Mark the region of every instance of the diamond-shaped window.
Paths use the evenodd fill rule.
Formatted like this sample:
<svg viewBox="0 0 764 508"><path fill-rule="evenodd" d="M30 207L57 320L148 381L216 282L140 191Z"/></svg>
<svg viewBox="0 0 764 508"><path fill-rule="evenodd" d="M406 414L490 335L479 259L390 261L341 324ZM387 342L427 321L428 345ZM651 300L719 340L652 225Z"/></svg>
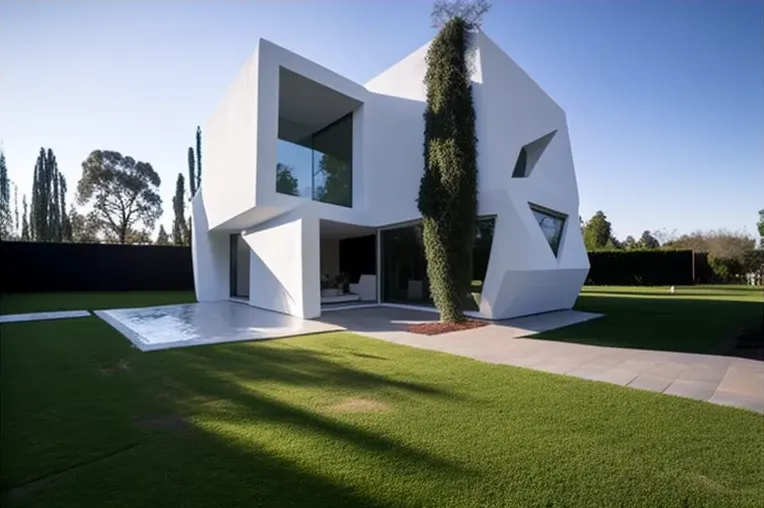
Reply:
<svg viewBox="0 0 764 508"><path fill-rule="evenodd" d="M559 255L558 254L564 228L567 217L566 215L534 204L530 204L530 208L555 256Z"/></svg>
<svg viewBox="0 0 764 508"><path fill-rule="evenodd" d="M513 178L521 178L529 176L546 148L558 130L555 130L523 146L520 151L512 175Z"/></svg>

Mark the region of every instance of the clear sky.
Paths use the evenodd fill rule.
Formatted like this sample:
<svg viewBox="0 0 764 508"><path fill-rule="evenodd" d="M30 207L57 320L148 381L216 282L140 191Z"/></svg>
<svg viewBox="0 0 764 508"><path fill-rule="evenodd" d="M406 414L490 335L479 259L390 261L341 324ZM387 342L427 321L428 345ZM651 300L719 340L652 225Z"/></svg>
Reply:
<svg viewBox="0 0 764 508"><path fill-rule="evenodd" d="M594 0L520 1L495 0L482 29L520 65L567 111L584 219L603 209L620 238L647 230L744 229L754 235L758 209L764 208L764 2L756 0L683 1L659 0ZM262 36L362 84L432 38L429 0L283 1L28 1L0 0L0 134L11 176L24 194L30 192L35 158L41 146L53 148L72 195L85 158L93 149L111 149L151 163L161 176L166 228L172 221L171 201L177 172L187 173L187 147L193 144L196 125L203 124Z"/></svg>

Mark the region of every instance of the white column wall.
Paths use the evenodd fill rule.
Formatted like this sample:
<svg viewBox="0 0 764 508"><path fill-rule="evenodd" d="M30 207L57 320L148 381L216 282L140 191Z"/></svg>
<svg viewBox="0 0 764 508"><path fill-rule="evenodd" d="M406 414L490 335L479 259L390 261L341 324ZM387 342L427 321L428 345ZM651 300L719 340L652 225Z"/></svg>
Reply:
<svg viewBox="0 0 764 508"><path fill-rule="evenodd" d="M201 302L210 301L218 301L228 299L230 292L230 272L229 268L230 260L230 241L227 233L209 232L209 226L203 198L203 191L200 189L192 201L192 252L193 268L196 296L197 300Z"/></svg>
<svg viewBox="0 0 764 508"><path fill-rule="evenodd" d="M265 309L305 318L320 317L319 235L317 218L302 216L299 209L276 218L243 235L244 241L250 246L250 305Z"/></svg>

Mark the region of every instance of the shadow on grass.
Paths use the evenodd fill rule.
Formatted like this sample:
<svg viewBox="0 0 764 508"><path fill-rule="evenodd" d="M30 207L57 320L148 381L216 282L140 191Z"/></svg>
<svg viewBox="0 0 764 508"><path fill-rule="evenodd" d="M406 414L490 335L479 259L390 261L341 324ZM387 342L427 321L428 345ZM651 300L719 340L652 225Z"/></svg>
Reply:
<svg viewBox="0 0 764 508"><path fill-rule="evenodd" d="M384 499L363 476L391 471L458 479L474 474L469 468L424 451L395 437L395 432L376 430L375 420L411 404L410 399L461 397L426 384L389 378L374 371L384 356L356 352L350 342L335 336L336 349L314 349L276 342L231 344L142 353L123 344L124 339L95 319L79 322L76 342L70 342L65 363L56 359L61 340L45 340L16 334L14 345L50 359L48 368L54 370L66 366L66 375L54 378L62 386L76 378L81 400L50 398L23 409L37 413L42 406L57 418L55 426L39 421L40 429L24 429L40 439L55 442L62 461L36 467L29 481L4 484L3 506L101 507L107 499L111 506L157 506L167 497L177 505L196 506L394 507L407 505L398 499ZM113 454L99 441L70 440L60 421L79 422L78 433L97 435L114 419L141 426L145 441ZM348 397L381 402L382 411L373 415L343 413L332 406ZM104 378L99 369L101 362L122 362L130 367ZM43 459L17 447L14 453L33 466ZM2 418L9 424L23 419L23 415L8 411ZM14 437L5 433L2 446L13 447ZM101 393L109 403L93 400L87 393ZM17 386L21 381L27 370L14 371ZM97 458L81 462L83 452ZM353 480L365 486L361 492L353 487Z"/></svg>
<svg viewBox="0 0 764 508"><path fill-rule="evenodd" d="M698 299L675 296L671 298L649 298L650 293L633 292L634 299L621 296L607 296L603 293L597 294L582 294L576 303L575 310L605 314L602 318L535 335L532 338L608 346L710 354L725 354L725 344L746 329L761 323L764 313L764 303L755 301Z"/></svg>

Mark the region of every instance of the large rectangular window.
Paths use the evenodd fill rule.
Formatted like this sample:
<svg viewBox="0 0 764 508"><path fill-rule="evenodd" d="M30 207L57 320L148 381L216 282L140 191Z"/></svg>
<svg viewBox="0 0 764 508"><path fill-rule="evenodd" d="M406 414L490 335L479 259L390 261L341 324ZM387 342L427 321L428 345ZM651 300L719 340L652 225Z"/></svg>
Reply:
<svg viewBox="0 0 764 508"><path fill-rule="evenodd" d="M326 127L314 133L305 135L304 129L283 120L279 121L279 137L277 147L276 188L277 192L341 206L352 207L352 147L353 115L350 113Z"/></svg>
<svg viewBox="0 0 764 508"><path fill-rule="evenodd" d="M382 280L382 301L392 303L403 303L417 305L433 305L427 273L427 265L424 250L421 221L417 223L380 231ZM477 220L475 241L473 251L473 262L471 268L471 288L463 303L464 310L478 310L489 261L495 225L495 217L482 217Z"/></svg>

